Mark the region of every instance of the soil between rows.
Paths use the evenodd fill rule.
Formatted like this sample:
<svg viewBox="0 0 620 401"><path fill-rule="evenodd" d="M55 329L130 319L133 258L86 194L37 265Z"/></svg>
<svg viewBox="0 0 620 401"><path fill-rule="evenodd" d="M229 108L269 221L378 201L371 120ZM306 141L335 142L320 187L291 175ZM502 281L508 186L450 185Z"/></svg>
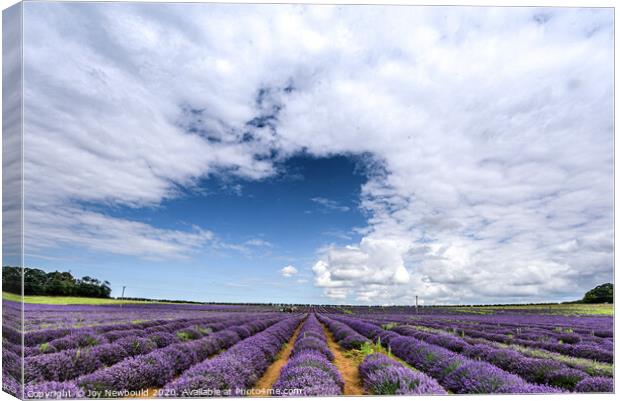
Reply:
<svg viewBox="0 0 620 401"><path fill-rule="evenodd" d="M141 391L146 392L138 395L131 395L127 397L124 397L124 399L142 399L157 398L158 393L162 388L153 387L141 390ZM201 363L207 360L213 359L222 353L228 350L230 347L228 348L224 348L213 354L209 356L204 360L197 363ZM184 373L182 373L172 379L174 380L178 379ZM302 326L300 325L297 330Z"/></svg>
<svg viewBox="0 0 620 401"><path fill-rule="evenodd" d="M334 356L334 364L340 372L345 384L343 394L346 395L363 395L364 393L359 373L358 363L352 358L346 357L339 344L334 339L332 334L326 326L322 324L327 340L327 344Z"/></svg>
<svg viewBox="0 0 620 401"><path fill-rule="evenodd" d="M305 321L305 318L295 330L289 341L284 346L276 357L275 361L272 363L263 375L254 386L251 393L255 397L264 397L269 396L268 392L273 386L279 377L282 369L288 362L296 340Z"/></svg>
<svg viewBox="0 0 620 401"><path fill-rule="evenodd" d="M327 340L327 344L334 356L334 363L341 375L345 384L343 391L343 395L363 395L364 392L359 375L358 362L354 358L346 356L340 346L334 339L332 334L326 326L322 325ZM252 388L251 397L266 397L270 396L269 391L273 386L279 377L282 369L288 362L297 338L305 321L305 318L295 330L289 341L285 344L276 357L274 361ZM156 397L158 388L148 388L148 395L129 396L125 398L151 398ZM216 354L207 359L217 355Z"/></svg>

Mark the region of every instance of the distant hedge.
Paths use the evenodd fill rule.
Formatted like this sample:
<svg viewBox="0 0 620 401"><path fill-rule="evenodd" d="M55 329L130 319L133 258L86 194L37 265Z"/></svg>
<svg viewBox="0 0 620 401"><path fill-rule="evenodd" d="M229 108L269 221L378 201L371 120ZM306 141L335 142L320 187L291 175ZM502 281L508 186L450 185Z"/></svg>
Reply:
<svg viewBox="0 0 620 401"><path fill-rule="evenodd" d="M42 270L33 268L24 268L24 295L76 296L85 297L109 298L111 293L111 288L109 282L86 276L79 279L74 277L70 272L62 272L56 271L48 273ZM2 270L2 289L4 291L16 294L21 294L22 273L22 269L18 267L8 266L4 266Z"/></svg>

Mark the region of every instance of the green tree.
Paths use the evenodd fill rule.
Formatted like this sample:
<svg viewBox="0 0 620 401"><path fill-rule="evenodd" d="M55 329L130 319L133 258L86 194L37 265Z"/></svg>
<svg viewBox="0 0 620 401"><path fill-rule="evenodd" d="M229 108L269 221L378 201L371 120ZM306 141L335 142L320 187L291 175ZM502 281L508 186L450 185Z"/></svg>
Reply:
<svg viewBox="0 0 620 401"><path fill-rule="evenodd" d="M613 283L606 283L596 287L585 294L582 301L585 303L613 303Z"/></svg>
<svg viewBox="0 0 620 401"><path fill-rule="evenodd" d="M77 295L87 297L95 297L104 298L109 297L111 292L110 283L106 281L102 282L97 279L86 276L81 279L77 281L76 292L77 290Z"/></svg>
<svg viewBox="0 0 620 401"><path fill-rule="evenodd" d="M29 268L24 270L24 295L36 295L44 293L47 280L47 274L43 270L37 269L33 269Z"/></svg>
<svg viewBox="0 0 620 401"><path fill-rule="evenodd" d="M47 273L42 270L33 268L24 268L9 266L3 266L2 275L2 287L4 291L16 294L21 294L22 288L22 273L23 275L24 295L31 295L75 296L109 298L111 293L111 288L109 282L86 276L81 279L77 279L72 276L71 272L64 272L56 271Z"/></svg>
<svg viewBox="0 0 620 401"><path fill-rule="evenodd" d="M109 298L111 294L111 284L110 282L106 280L101 284L100 291L100 297L105 298Z"/></svg>
<svg viewBox="0 0 620 401"><path fill-rule="evenodd" d="M54 271L56 272L47 273L48 280L45 289L46 295L51 295L66 296L77 295L76 286L76 281L70 272L62 272Z"/></svg>
<svg viewBox="0 0 620 401"><path fill-rule="evenodd" d="M9 292L17 294L21 294L22 273L22 269L19 267L7 266L3 266L2 273L2 287L3 291Z"/></svg>

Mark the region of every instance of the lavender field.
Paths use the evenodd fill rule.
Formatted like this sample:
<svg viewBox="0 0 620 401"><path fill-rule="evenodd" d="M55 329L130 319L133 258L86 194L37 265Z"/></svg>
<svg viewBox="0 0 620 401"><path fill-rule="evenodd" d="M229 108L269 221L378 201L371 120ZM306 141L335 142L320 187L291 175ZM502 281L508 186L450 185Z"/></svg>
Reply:
<svg viewBox="0 0 620 401"><path fill-rule="evenodd" d="M429 4L422 2L331 2L71 1L21 1L3 11L2 246L2 390L23 399L262 397L501 394L589 394L614 392L615 168L615 6L610 0L588 4Z"/></svg>
<svg viewBox="0 0 620 401"><path fill-rule="evenodd" d="M130 396L151 397L253 396L266 395L278 396L447 394L613 392L613 320L611 316L554 314L552 309L479 311L474 308L423 308L416 313L415 308L352 307L300 307L292 312L283 312L275 305L195 305L154 303L115 305L47 305L25 304L23 391L26 398L118 398ZM21 362L20 303L3 300L3 386L6 391L21 395Z"/></svg>

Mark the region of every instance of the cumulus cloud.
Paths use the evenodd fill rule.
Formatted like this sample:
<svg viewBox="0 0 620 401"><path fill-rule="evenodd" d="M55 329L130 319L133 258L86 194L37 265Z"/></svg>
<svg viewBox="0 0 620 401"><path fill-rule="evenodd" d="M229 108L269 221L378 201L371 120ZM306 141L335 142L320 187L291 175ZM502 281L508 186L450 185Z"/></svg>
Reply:
<svg viewBox="0 0 620 401"><path fill-rule="evenodd" d="M329 246L319 250L313 269L315 285L324 288L326 296L345 301L409 303L417 293L427 302L465 302L564 299L613 277L613 11L608 9L373 7L165 4L56 4L30 3L25 5L26 63L25 103L28 129L25 136L27 209L44 211L25 215L26 222L48 232L54 228L44 214L59 210L66 219L80 203L152 208L194 186L199 179L214 173L258 181L277 173L276 163L301 152L316 157L369 155L373 162L359 202L368 219L361 241L343 247ZM149 253L153 239L182 252L210 239L201 231L174 232L124 221L136 236L135 246ZM61 225L70 229L84 219L103 230L109 216L94 218L91 211ZM112 250L114 232L107 239L89 246ZM327 197L315 202L330 207Z"/></svg>
<svg viewBox="0 0 620 401"><path fill-rule="evenodd" d="M417 18L407 13L386 16L394 29L370 39L359 32L346 49L360 49L366 39L370 50L346 57L349 69L333 69L327 81L295 96L285 109L279 132L294 143L301 136L312 138L306 146L309 151L323 156L336 152L372 153L383 166L362 188L362 207L370 217L361 243L327 252L314 267L316 285L324 287L327 297L371 302L411 302L416 293L429 302L502 302L573 297L595 283L610 280L613 269L612 253L603 247L583 247L568 258L554 249L561 244L586 244L585 237L612 239L612 104L611 35L609 14L582 10L560 12L545 10L549 17L543 25L534 15L541 10L488 10L472 12L446 12L441 23L433 12L413 28L403 21ZM379 238L400 244L387 260L382 246L364 249L367 241ZM371 280L376 274L385 277L404 266L409 275L409 282ZM311 110L317 117L309 121L306 117Z"/></svg>
<svg viewBox="0 0 620 401"><path fill-rule="evenodd" d="M403 256L407 249L407 243L399 239L378 239L370 237L364 237L358 246L347 246L343 248L330 247L322 251L323 257L313 267L316 285L325 288L325 295L338 298L344 298L351 290L356 289L361 293L365 287L381 285L387 288L407 284L410 280L410 275L404 264ZM369 300L368 296L360 295L360 299Z"/></svg>
<svg viewBox="0 0 620 401"><path fill-rule="evenodd" d="M291 265L287 265L280 270L280 273L283 277L288 278L298 274L298 270L293 266Z"/></svg>

